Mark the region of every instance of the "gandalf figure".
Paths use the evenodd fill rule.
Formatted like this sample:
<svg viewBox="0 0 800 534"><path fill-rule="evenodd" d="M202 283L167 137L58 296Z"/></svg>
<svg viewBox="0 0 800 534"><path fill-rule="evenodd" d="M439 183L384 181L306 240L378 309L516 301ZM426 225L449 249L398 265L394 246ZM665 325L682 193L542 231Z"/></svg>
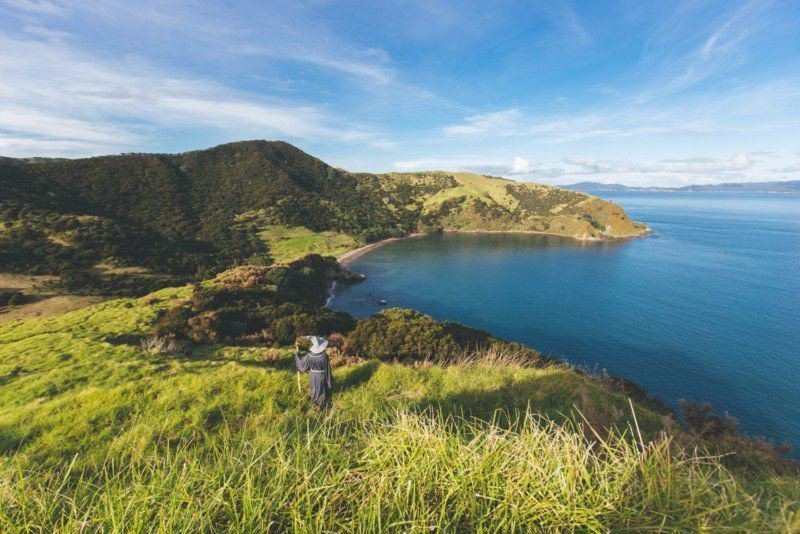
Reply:
<svg viewBox="0 0 800 534"><path fill-rule="evenodd" d="M333 380L329 358L325 352L328 342L325 338L314 336L304 336L310 343L309 351L305 356L301 356L301 339L297 340L295 347L295 361L298 372L310 372L310 399L321 409L325 409L331 406Z"/></svg>

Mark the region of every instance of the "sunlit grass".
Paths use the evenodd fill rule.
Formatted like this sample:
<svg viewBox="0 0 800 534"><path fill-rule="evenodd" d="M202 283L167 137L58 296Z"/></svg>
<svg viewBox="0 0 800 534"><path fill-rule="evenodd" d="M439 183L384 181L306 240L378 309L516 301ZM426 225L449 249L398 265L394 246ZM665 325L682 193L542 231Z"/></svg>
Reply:
<svg viewBox="0 0 800 534"><path fill-rule="evenodd" d="M259 236L268 243L270 255L275 262L282 263L288 262L310 253L315 253L327 256L338 256L361 245L357 240L349 235L332 231L316 232L304 227L291 227L276 225L270 225L262 228L259 232Z"/></svg>
<svg viewBox="0 0 800 534"><path fill-rule="evenodd" d="M0 531L235 531L292 530L309 531L518 530L558 527L592 531L658 529L698 530L725 526L740 530L789 531L800 528L797 478L766 473L729 472L718 459L673 443L661 434L664 418L640 406L631 406L624 396L611 392L589 378L560 367L532 368L511 351L458 355L439 365L421 361L414 365L368 361L335 369L335 409L321 415L297 388L290 350L219 345L196 347L191 357L142 353L134 336L147 334L157 311L189 296L190 288L177 288L139 299L118 299L57 317L0 325Z"/></svg>
<svg viewBox="0 0 800 534"><path fill-rule="evenodd" d="M512 196L508 194L505 188L512 181L504 179L496 179L470 173L449 173L455 178L459 185L456 187L444 189L425 201L425 208L432 208L449 199L464 196L485 199L490 198L501 206L513 210L519 204Z"/></svg>
<svg viewBox="0 0 800 534"><path fill-rule="evenodd" d="M668 439L641 443L634 433L614 433L600 440L588 438L580 425L559 425L529 413L502 417L503 423L453 418L438 412L397 411L384 420L343 420L335 413L314 416L274 438L250 439L240 437L259 433L254 428L233 431L224 425L214 439L200 433L197 441L172 446L162 441L142 448L126 447L124 457L107 457L95 466L78 468L69 460L49 470L26 466L14 457L1 463L0 526L5 530L51 530L204 531L227 529L243 532L274 530L367 532L428 530L523 531L554 528L599 531L624 529L694 531L722 527L763 531L789 531L800 527L796 503L767 502L745 491L734 476L713 459L694 453L678 453Z"/></svg>

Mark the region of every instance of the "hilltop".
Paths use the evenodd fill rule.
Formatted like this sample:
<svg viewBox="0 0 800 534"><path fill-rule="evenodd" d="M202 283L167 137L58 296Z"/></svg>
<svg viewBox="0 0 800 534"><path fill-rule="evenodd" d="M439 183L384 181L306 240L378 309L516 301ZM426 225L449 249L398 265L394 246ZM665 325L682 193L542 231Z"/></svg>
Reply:
<svg viewBox="0 0 800 534"><path fill-rule="evenodd" d="M348 276L333 260L311 255L285 266L234 268L200 284L164 289L145 297L116 299L55 317L0 324L0 528L5 531L145 530L170 531L336 530L351 531L438 529L466 531L533 528L699 530L725 527L744 530L790 530L798 528L798 477L768 446L740 438L725 421L701 409L687 410L689 426L681 430L669 412L627 381L582 373L527 348L454 323L440 323L410 310L390 309L362 321L320 307L329 280ZM335 380L335 407L331 413L317 413L295 381L289 343L295 334L312 330L330 337Z"/></svg>
<svg viewBox="0 0 800 534"><path fill-rule="evenodd" d="M463 173L432 172L375 174L353 173L332 167L285 142L245 141L182 154L128 154L72 160L39 158L28 160L0 158L0 272L60 276L61 287L72 292L128 295L204 278L238 264L263 264L290 260L309 252L337 254L377 240L423 231L527 231L551 233L585 239L607 239L642 235L646 226L631 221L620 206L583 194L547 186Z"/></svg>

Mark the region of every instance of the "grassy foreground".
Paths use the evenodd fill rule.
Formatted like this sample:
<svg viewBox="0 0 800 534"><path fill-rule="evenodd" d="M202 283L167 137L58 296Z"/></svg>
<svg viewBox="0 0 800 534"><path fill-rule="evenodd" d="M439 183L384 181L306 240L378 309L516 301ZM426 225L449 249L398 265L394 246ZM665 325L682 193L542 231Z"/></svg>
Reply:
<svg viewBox="0 0 800 534"><path fill-rule="evenodd" d="M189 295L190 288L175 288L140 299L118 299L56 317L0 324L0 531L282 531L527 530L557 528L584 530L696 530L726 527L736 530L800 531L800 482L794 477L767 472L731 471L718 459L668 438L671 422L567 369L522 367L504 355L482 354L470 360L443 366L420 363L409 365L363 361L337 367L335 409L320 415L298 389L288 350L218 345L197 347L191 357L142 353L131 336L147 333L158 311Z"/></svg>

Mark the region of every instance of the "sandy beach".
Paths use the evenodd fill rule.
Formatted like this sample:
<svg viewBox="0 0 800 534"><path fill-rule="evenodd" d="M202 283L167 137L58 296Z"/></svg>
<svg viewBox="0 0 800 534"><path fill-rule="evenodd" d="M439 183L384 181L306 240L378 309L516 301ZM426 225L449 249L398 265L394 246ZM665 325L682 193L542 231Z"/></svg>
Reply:
<svg viewBox="0 0 800 534"><path fill-rule="evenodd" d="M368 251L383 245L387 243L403 239L422 236L426 234L420 233L413 233L406 236L389 238L371 243L345 253L337 257L337 261L343 265Z"/></svg>

